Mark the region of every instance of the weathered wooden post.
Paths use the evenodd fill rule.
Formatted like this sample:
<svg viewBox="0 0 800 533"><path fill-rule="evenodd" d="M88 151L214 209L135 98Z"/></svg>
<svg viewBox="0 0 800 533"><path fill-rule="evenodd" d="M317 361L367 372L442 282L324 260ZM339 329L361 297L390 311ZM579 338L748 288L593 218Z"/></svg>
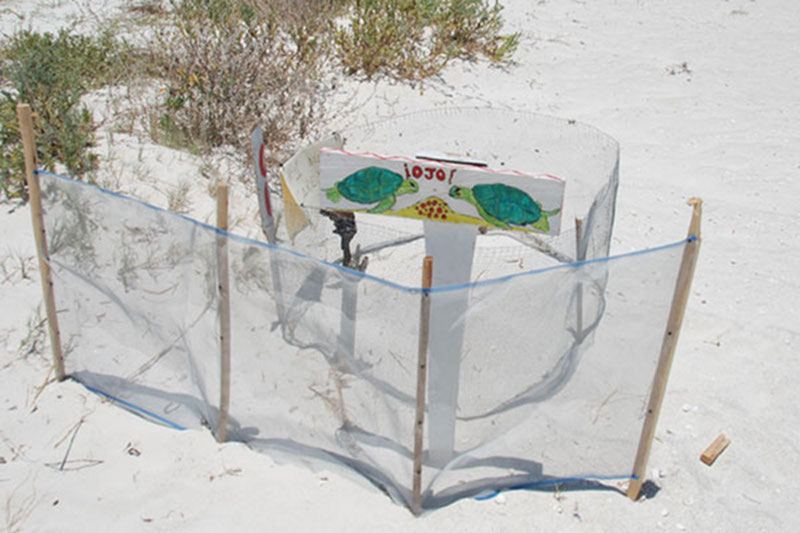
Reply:
<svg viewBox="0 0 800 533"><path fill-rule="evenodd" d="M217 440L223 443L227 438L227 425L229 416L230 398L231 344L229 272L228 251L227 247L228 237L220 232L217 236L217 268L219 299L220 355L220 380L220 401L217 431ZM217 227L225 233L228 229L228 185L220 182L217 187Z"/></svg>
<svg viewBox="0 0 800 533"><path fill-rule="evenodd" d="M426 256L423 261L423 269L422 284L423 292L421 296L417 378L415 431L414 436L413 474L412 511L415 515L419 515L421 510L422 458L426 399L428 346L430 330L430 315L431 311L430 294L426 289L430 289L432 285L433 273L433 260L432 256Z"/></svg>
<svg viewBox="0 0 800 533"><path fill-rule="evenodd" d="M692 197L687 203L694 208L688 233L688 241L685 246L659 359L652 386L630 484L627 493L632 500L637 500L640 493L661 407L666 390L667 383L687 303L701 242L701 233L702 199Z"/></svg>
<svg viewBox="0 0 800 533"><path fill-rule="evenodd" d="M65 369L55 302L52 278L50 269L46 235L43 219L41 200L41 192L38 177L35 172L36 164L36 152L31 109L28 104L18 104L17 110L23 147L25 172L28 186L30 206L37 251L50 340L53 353L56 376L59 381L65 379Z"/></svg>

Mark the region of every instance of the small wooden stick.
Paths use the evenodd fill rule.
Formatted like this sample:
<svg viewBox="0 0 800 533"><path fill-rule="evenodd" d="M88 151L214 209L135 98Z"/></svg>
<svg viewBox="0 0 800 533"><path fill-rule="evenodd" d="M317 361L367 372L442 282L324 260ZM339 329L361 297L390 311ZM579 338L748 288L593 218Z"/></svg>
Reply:
<svg viewBox="0 0 800 533"><path fill-rule="evenodd" d="M61 382L65 377L65 369L56 309L45 228L43 221L40 187L38 177L35 173L36 159L35 139L33 129L31 107L27 104L18 104L17 110L23 146L25 171L28 187L34 233L39 261L39 267L47 320L57 379Z"/></svg>
<svg viewBox="0 0 800 533"><path fill-rule="evenodd" d="M218 233L217 240L217 250L220 330L221 362L220 404L217 431L217 440L224 443L227 438L227 428L229 415L230 395L231 347L229 267L227 245L227 236ZM228 185L220 182L217 187L217 227L223 231L228 231Z"/></svg>
<svg viewBox="0 0 800 533"><path fill-rule="evenodd" d="M416 515L420 515L421 509L422 454L423 450L423 437L426 396L427 366L427 355L430 325L430 292L423 292L421 299L418 356L417 390L416 395L417 399L414 440L412 512ZM433 256L425 256L423 263L422 289L428 289L432 286Z"/></svg>
<svg viewBox="0 0 800 533"><path fill-rule="evenodd" d="M720 434L706 449L700 456L701 461L710 467L717 458L727 447L730 443L732 441L723 434Z"/></svg>
<svg viewBox="0 0 800 533"><path fill-rule="evenodd" d="M690 240L686 243L677 280L657 368L655 374L633 469L632 478L627 493L633 501L638 499L644 479L645 472L668 379L690 290L700 246L700 230L702 211L702 200L698 198L690 198L687 204L693 207L693 212L688 233Z"/></svg>

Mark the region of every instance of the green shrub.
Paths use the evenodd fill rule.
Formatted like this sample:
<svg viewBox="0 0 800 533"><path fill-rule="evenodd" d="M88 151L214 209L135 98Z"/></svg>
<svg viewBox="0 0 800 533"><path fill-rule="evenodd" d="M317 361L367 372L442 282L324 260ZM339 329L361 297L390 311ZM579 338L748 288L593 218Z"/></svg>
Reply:
<svg viewBox="0 0 800 533"><path fill-rule="evenodd" d="M336 58L349 74L384 75L399 79L420 80L437 73L453 58L473 59L481 55L493 61L508 60L517 45L519 35L501 35L501 5L483 0L172 0L172 17L151 47L163 87L158 107L151 115L151 130L157 142L201 151L224 144L234 144L246 152L248 134L256 124L264 125L265 142L274 160L289 150L292 143L316 128L322 116L323 93L320 82L324 63Z"/></svg>
<svg viewBox="0 0 800 533"><path fill-rule="evenodd" d="M63 30L56 35L49 33L41 34L26 29L13 35L4 43L2 77L8 86L0 94L0 191L7 197L27 197L24 175L22 149L15 106L20 102L29 103L35 113L34 123L38 165L52 171L58 163L64 165L69 173L81 179L96 167L96 157L90 150L94 143L94 125L89 111L80 104L80 99L87 91L107 84L124 69L126 50L108 33L95 37L79 35Z"/></svg>
<svg viewBox="0 0 800 533"><path fill-rule="evenodd" d="M501 5L484 0L173 0L148 0L132 4L133 11L159 17L147 54L147 74L155 76L160 86L158 102L147 110L153 138L165 144L199 151L229 143L247 152L249 133L257 123L263 126L267 148L274 161L288 155L294 143L316 129L323 115L323 73L325 63L343 64L349 74L420 80L437 73L451 60L484 57L496 62L508 59L518 44L519 34L502 35ZM91 150L96 126L80 99L88 91L112 82L129 69L139 76L146 70L129 66L134 52L114 39L110 30L96 36L81 36L66 30L56 33L17 32L3 43L0 100L0 194L10 197L26 196L16 103L29 102L35 112L38 160L41 167L53 170L58 163L79 179L90 176L98 160Z"/></svg>
<svg viewBox="0 0 800 533"><path fill-rule="evenodd" d="M349 75L362 73L369 78L380 72L401 79L421 79L437 72L444 66L446 59L432 52L426 39L426 30L435 16L433 3L419 0L374 0L370 1L356 0L352 8L348 26L339 29L336 38L340 59Z"/></svg>
<svg viewBox="0 0 800 533"><path fill-rule="evenodd" d="M340 59L349 75L360 73L370 78L380 73L396 79L420 80L438 73L451 60L457 58L473 60L481 54L493 61L507 60L518 46L519 34L501 35L502 21L501 16L502 6L496 2L491 6L487 0L353 0L349 15L349 24L337 30L336 37Z"/></svg>

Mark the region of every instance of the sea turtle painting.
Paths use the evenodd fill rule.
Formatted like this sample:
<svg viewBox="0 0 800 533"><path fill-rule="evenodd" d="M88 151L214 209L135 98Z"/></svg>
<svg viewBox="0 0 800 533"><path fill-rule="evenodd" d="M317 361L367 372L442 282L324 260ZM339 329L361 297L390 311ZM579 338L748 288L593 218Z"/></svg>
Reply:
<svg viewBox="0 0 800 533"><path fill-rule="evenodd" d="M397 195L416 193L419 189L418 183L410 179L405 179L399 174L383 168L371 166L356 171L337 183L332 187L324 190L329 201L336 203L343 197L350 201L362 204L378 203L366 212L370 213L381 213L390 209L395 203Z"/></svg>
<svg viewBox="0 0 800 533"><path fill-rule="evenodd" d="M500 183L480 184L471 188L458 186L452 186L448 194L454 198L464 200L476 207L481 217L492 225L505 229L511 229L511 226L530 226L543 232L548 232L550 228L548 218L559 213L560 209L548 211L543 211L541 205L520 189Z"/></svg>

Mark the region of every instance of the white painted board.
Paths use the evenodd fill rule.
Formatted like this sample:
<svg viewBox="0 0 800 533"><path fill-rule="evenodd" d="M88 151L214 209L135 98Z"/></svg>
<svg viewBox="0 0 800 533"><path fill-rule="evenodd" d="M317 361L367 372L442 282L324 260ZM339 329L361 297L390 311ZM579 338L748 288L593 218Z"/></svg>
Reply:
<svg viewBox="0 0 800 533"><path fill-rule="evenodd" d="M322 208L331 210L372 213L450 223L472 224L517 231L525 231L556 235L560 229L565 183L562 179L547 174L530 174L512 170L500 170L397 156L384 156L367 153L354 154L341 150L323 149L321 153L320 179Z"/></svg>

